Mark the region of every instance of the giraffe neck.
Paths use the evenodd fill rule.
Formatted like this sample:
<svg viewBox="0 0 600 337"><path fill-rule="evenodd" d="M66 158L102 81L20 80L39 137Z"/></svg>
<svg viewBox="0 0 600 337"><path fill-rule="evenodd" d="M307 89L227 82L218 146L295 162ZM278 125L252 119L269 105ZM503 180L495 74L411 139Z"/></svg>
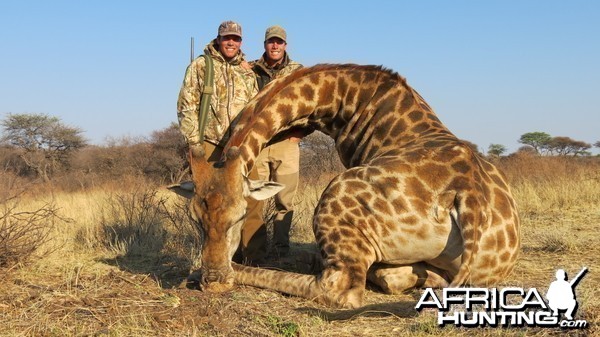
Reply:
<svg viewBox="0 0 600 337"><path fill-rule="evenodd" d="M240 148L245 169L249 171L259 153L272 138L291 129L318 130L332 137L335 141L340 158L346 167L359 165L377 156L411 142L443 136L454 138L416 91L407 85L405 80L396 73L374 66L340 65L322 65L297 71L289 76L273 82L247 105L241 114L236 131L226 147L236 146Z"/></svg>

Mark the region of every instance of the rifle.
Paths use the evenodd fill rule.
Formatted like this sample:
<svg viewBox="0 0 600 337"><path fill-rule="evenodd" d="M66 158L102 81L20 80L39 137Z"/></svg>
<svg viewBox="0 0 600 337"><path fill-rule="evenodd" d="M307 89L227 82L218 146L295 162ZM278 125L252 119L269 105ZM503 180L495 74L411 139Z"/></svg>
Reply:
<svg viewBox="0 0 600 337"><path fill-rule="evenodd" d="M190 64L194 59L194 39L195 38L191 37L190 54Z"/></svg>
<svg viewBox="0 0 600 337"><path fill-rule="evenodd" d="M571 287L574 288L576 285L586 273L587 273L588 269L587 267L583 267L583 269L569 282Z"/></svg>
<svg viewBox="0 0 600 337"><path fill-rule="evenodd" d="M204 56L206 64L205 67L204 86L203 90L201 94L199 114L199 128L200 138L203 142L206 125L211 97L213 93L214 77L214 68L212 58L208 55L205 54ZM195 38L191 37L190 50L190 63L194 61L194 39Z"/></svg>

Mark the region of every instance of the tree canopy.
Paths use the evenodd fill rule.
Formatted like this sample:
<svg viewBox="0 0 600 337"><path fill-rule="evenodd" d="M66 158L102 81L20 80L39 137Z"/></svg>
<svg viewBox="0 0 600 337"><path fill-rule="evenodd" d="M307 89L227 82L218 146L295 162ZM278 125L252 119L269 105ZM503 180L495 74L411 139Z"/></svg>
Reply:
<svg viewBox="0 0 600 337"><path fill-rule="evenodd" d="M580 155L589 155L588 151L592 146L591 144L581 141L574 140L569 137L560 136L558 137L553 137L545 146L548 151L553 154L565 156L567 155L571 155L575 156Z"/></svg>
<svg viewBox="0 0 600 337"><path fill-rule="evenodd" d="M487 151L488 155L493 156L499 157L507 151L507 149L504 145L498 144L490 144Z"/></svg>
<svg viewBox="0 0 600 337"><path fill-rule="evenodd" d="M74 151L85 146L86 142L82 135L82 130L78 128L68 126L62 123L59 118L50 116L45 114L32 114L24 113L22 114L9 114L1 122L3 133L2 142L20 149L22 160L42 178L48 181L48 174L61 165L65 165L70 154Z"/></svg>
<svg viewBox="0 0 600 337"><path fill-rule="evenodd" d="M575 140L569 137L561 136L554 137L544 132L530 132L522 135L518 142L527 145L533 149L537 154L554 155L566 156L569 155L575 156L582 155L590 155L589 149L593 146L592 145L583 141ZM597 147L600 143L599 141L596 145Z"/></svg>
<svg viewBox="0 0 600 337"><path fill-rule="evenodd" d="M518 141L520 143L531 146L538 154L541 154L545 146L549 143L552 138L553 137L544 132L530 132L522 135Z"/></svg>

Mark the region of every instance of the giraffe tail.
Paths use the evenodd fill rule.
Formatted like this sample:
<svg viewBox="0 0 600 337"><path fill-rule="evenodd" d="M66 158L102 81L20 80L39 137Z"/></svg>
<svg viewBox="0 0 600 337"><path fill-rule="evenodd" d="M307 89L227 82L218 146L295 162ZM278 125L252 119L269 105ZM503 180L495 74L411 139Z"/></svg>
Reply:
<svg viewBox="0 0 600 337"><path fill-rule="evenodd" d="M483 228L486 226L488 217L484 211L482 211L483 207L477 198L469 197L469 201L457 195L455 202L455 207L458 213L458 223L461 229L464 249L461 259L461 264L457 273L448 287L455 288L471 283L472 277L471 273L475 258L478 251Z"/></svg>
<svg viewBox="0 0 600 337"><path fill-rule="evenodd" d="M468 283L469 279L470 279L471 269L471 265L470 261L465 261L464 254L463 255L463 260L457 274L452 281L449 286L449 288L455 288L460 287Z"/></svg>

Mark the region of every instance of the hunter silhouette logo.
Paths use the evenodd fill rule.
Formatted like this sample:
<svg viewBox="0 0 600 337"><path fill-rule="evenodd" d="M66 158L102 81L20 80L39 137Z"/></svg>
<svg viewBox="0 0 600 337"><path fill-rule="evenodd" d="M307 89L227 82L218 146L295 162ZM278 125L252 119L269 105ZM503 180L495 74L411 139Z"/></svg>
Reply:
<svg viewBox="0 0 600 337"><path fill-rule="evenodd" d="M544 299L535 288L526 289L514 287L500 289L494 288L446 288L441 291L441 298L436 294L432 288L426 288L415 308L418 312L425 308L438 308L438 326L451 325L468 327L501 326L505 327L514 326L578 328L584 328L588 327L587 320L573 320L578 305L575 288L589 270L585 267L569 282L567 278L567 274L562 268L555 272L556 280L551 283ZM560 319L560 312L564 312L564 320Z"/></svg>
<svg viewBox="0 0 600 337"><path fill-rule="evenodd" d="M556 281L552 282L547 292L546 297L548 301L548 305L552 310L554 316L558 316L560 310L566 310L565 317L569 320L573 320L573 315L577 308L578 304L576 300L575 288L581 279L587 272L588 269L584 267L571 282L567 281L567 273L562 269L557 270L556 275Z"/></svg>

